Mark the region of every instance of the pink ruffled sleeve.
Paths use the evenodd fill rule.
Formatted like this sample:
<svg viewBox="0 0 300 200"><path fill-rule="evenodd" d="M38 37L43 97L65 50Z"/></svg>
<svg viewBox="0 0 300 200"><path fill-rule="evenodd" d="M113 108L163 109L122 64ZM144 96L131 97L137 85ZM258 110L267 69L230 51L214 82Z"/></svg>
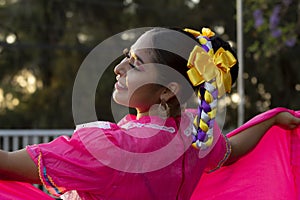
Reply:
<svg viewBox="0 0 300 200"><path fill-rule="evenodd" d="M78 190L93 193L100 193L105 190L109 184L109 180L114 176L115 171L103 165L87 150L82 142L82 137L86 136L90 138L92 134L94 139L101 143L101 140L106 140L112 135L108 134L99 134L100 128L84 128L75 132L71 138L62 136L49 143L27 146L26 149L33 160L38 167L40 178L43 184L52 195L59 196L69 190ZM105 147L99 146L98 149L105 151Z"/></svg>

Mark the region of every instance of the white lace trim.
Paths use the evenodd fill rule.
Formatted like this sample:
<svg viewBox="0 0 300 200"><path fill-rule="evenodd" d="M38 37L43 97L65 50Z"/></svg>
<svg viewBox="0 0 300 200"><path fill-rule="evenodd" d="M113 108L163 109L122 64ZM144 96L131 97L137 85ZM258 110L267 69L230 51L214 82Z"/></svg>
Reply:
<svg viewBox="0 0 300 200"><path fill-rule="evenodd" d="M81 200L81 199L78 194L76 190L71 190L73 191L69 191L60 196L61 199L64 200Z"/></svg>
<svg viewBox="0 0 300 200"><path fill-rule="evenodd" d="M96 122L92 122L81 124L76 126L76 130L78 130L82 128L91 127L95 127L103 129L110 129L111 127L110 123L105 121L94 121Z"/></svg>
<svg viewBox="0 0 300 200"><path fill-rule="evenodd" d="M176 131L174 127L160 126L162 125L152 124L146 124L135 122L129 122L123 125L121 125L121 129L122 128L126 130L128 130L134 128L138 128L142 127L151 128L155 129L162 130L172 133L176 133L174 132Z"/></svg>
<svg viewBox="0 0 300 200"><path fill-rule="evenodd" d="M189 119L189 124L184 131L184 133L186 136L190 136L192 134L194 126L193 125L194 116L190 113L186 113Z"/></svg>
<svg viewBox="0 0 300 200"><path fill-rule="evenodd" d="M175 133L175 131L176 131L174 127L160 126L162 125L152 124L145 124L137 122L129 122L125 124L120 126L122 128L126 130L128 130L134 128L138 128L142 127L151 128L159 130L163 130L171 133ZM76 130L78 130L82 128L91 127L95 127L103 129L110 129L111 127L110 123L109 122L101 121L94 121L96 122L92 122L81 124L76 126Z"/></svg>

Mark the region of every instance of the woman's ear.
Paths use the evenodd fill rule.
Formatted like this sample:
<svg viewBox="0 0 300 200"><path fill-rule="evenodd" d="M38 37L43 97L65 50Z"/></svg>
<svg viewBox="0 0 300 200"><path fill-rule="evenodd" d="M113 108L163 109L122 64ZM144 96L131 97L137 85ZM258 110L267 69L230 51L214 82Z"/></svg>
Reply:
<svg viewBox="0 0 300 200"><path fill-rule="evenodd" d="M168 84L166 88L162 91L160 98L160 99L165 101L166 102L170 99L177 95L179 92L180 88L179 84L175 82L172 82Z"/></svg>

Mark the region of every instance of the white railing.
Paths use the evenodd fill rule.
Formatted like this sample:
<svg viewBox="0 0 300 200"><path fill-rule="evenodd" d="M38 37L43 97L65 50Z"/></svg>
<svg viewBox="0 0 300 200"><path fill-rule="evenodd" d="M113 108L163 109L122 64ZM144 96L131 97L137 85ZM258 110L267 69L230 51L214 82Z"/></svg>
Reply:
<svg viewBox="0 0 300 200"><path fill-rule="evenodd" d="M72 135L72 134L74 130L68 129L57 130L39 129L24 129L18 130L20 129L2 130L4 129L0 130L0 149L7 151L12 151L24 148L28 145L35 144L50 142L52 140L61 135L68 135L68 136Z"/></svg>
<svg viewBox="0 0 300 200"><path fill-rule="evenodd" d="M6 130L0 129L0 149L3 150L8 151L12 151L24 148L28 145L35 144L50 142L52 140L58 137L58 136L65 135L71 136L74 130L69 129L57 130L36 129L32 130L33 129L10 130ZM49 194L46 190L45 188L40 185L36 184L34 184L34 186L44 191L44 192Z"/></svg>

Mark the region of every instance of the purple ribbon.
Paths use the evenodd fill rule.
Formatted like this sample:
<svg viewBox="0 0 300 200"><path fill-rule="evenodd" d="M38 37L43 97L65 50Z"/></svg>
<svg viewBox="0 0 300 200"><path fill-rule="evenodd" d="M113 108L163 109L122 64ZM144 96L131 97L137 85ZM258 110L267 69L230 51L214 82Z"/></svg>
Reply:
<svg viewBox="0 0 300 200"><path fill-rule="evenodd" d="M201 106L206 113L209 113L207 112L211 111L210 105L205 101L203 99L201 102Z"/></svg>
<svg viewBox="0 0 300 200"><path fill-rule="evenodd" d="M203 142L205 139L207 134L202 130L200 129L198 129L197 134L197 139Z"/></svg>
<svg viewBox="0 0 300 200"><path fill-rule="evenodd" d="M218 96L218 90L217 89L215 90L211 93L214 99L216 99Z"/></svg>

